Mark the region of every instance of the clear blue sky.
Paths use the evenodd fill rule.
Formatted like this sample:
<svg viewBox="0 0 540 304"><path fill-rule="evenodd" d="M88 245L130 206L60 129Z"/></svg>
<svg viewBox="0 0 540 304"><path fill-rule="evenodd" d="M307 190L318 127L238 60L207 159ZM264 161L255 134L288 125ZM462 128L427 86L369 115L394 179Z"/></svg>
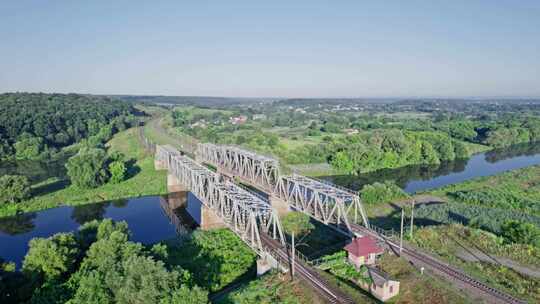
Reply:
<svg viewBox="0 0 540 304"><path fill-rule="evenodd" d="M47 1L1 0L0 5L0 92L11 91L73 92L103 94L147 94L225 96L353 97L413 96L540 96L540 1L362 1L318 0L274 1L132 1Z"/></svg>

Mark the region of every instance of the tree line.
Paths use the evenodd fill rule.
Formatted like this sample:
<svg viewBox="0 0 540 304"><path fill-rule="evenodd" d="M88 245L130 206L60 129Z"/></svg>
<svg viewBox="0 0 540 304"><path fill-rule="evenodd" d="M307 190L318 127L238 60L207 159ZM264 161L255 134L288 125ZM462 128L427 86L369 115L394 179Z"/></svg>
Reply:
<svg viewBox="0 0 540 304"><path fill-rule="evenodd" d="M123 102L105 97L74 94L15 93L0 94L0 159L12 158L21 159L35 159L44 158L62 148L89 138L99 139L94 137L104 138L108 134L122 130L136 121L137 111L130 105Z"/></svg>
<svg viewBox="0 0 540 304"><path fill-rule="evenodd" d="M511 145L540 141L540 119L536 116L539 106L533 105L514 108L494 106L490 104L473 104L468 108L461 104L456 106L459 110L453 111L450 105L425 103L414 105L396 103L380 105L365 104L355 105L353 110L345 106L336 109L336 105L307 104L300 106L277 102L257 107L229 107L220 109L186 108L176 108L171 112L172 123L179 131L190 135L204 142L242 145L257 151L274 155L288 164L327 163L339 171L348 174L372 171L384 168L396 168L408 165L425 164L435 164L466 158L480 150L504 147ZM230 116L244 115L249 119L245 123L233 124L228 121ZM442 107L438 112L436 106Z"/></svg>
<svg viewBox="0 0 540 304"><path fill-rule="evenodd" d="M148 303L173 304L208 303L208 292L194 284L192 273L178 266L167 265L168 249L163 243L152 246L145 246L130 240L130 233L125 222L116 223L110 220L94 221L83 224L76 233L59 233L47 238L35 238L30 241L28 252L23 261L22 271L16 271L13 263L0 263L0 303L66 303L77 304L100 303Z"/></svg>

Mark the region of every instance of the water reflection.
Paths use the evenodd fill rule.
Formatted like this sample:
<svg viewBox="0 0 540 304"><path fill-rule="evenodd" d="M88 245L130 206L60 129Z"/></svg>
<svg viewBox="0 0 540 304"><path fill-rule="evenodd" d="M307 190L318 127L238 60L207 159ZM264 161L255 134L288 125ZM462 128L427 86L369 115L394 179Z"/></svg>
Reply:
<svg viewBox="0 0 540 304"><path fill-rule="evenodd" d="M459 160L442 163L438 165L420 165L410 166L394 169L384 169L356 176L351 175L333 176L327 176L322 178L354 190L359 190L366 184L388 180L393 181L408 192L412 193L433 188L440 187L450 184L464 181L472 178L497 174L506 171L533 165L540 164L540 143L532 143L512 146L504 149L495 150L475 155L469 159Z"/></svg>
<svg viewBox="0 0 540 304"><path fill-rule="evenodd" d="M395 169L383 169L355 176L353 175L327 176L322 178L324 179L353 190L360 190L364 185L389 180L393 181L402 188L406 188L407 184L412 180L430 180L436 177L450 174L456 172L461 172L465 170L468 160L461 159L451 162L446 162L436 165L415 165L407 166Z"/></svg>
<svg viewBox="0 0 540 304"><path fill-rule="evenodd" d="M540 141L535 143L528 143L511 146L510 148L500 149L493 150L485 153L485 157L488 162L493 163L503 160L523 156L532 156L540 153Z"/></svg>
<svg viewBox="0 0 540 304"><path fill-rule="evenodd" d="M61 160L47 161L32 161L28 160L10 161L4 161L0 162L0 176L5 175L24 175L33 183L40 182L52 177L57 177L60 179L65 179L66 177L65 159L59 159Z"/></svg>
<svg viewBox="0 0 540 304"><path fill-rule="evenodd" d="M28 213L24 214L20 214L15 216L10 217L0 218L0 232L9 235L14 235L26 233L31 232L35 228L34 221L36 217L36 213Z"/></svg>
<svg viewBox="0 0 540 304"><path fill-rule="evenodd" d="M79 206L74 207L72 212L71 217L74 221L81 225L87 222L94 220L103 220L107 207L109 207L110 203L100 203L98 204L91 204Z"/></svg>
<svg viewBox="0 0 540 304"><path fill-rule="evenodd" d="M177 192L173 193L160 197L160 205L165 214L168 218L171 224L174 225L177 236L184 237L190 234L198 225L196 221L189 213L187 209L188 199L188 192Z"/></svg>
<svg viewBox="0 0 540 304"><path fill-rule="evenodd" d="M126 207L129 201L128 199L116 199L118 200L111 201L111 203L114 207L121 208Z"/></svg>
<svg viewBox="0 0 540 304"><path fill-rule="evenodd" d="M132 240L146 244L153 243L178 236L186 236L197 227L197 221L191 217L187 207L191 206L195 214L201 213L195 209L200 207L200 203L193 195L184 192L169 195L165 197L146 197L84 205L75 207L65 206L32 213L22 214L10 217L0 218L0 258L15 262L19 267L28 249L28 241L35 237L47 237L59 232L74 231L83 223L96 219L110 218L116 221L126 221L132 233Z"/></svg>

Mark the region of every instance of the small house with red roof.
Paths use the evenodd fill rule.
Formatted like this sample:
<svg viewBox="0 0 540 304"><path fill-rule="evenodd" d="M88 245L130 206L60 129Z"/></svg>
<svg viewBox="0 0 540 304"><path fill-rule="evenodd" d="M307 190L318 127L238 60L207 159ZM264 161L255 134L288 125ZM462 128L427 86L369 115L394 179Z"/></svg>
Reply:
<svg viewBox="0 0 540 304"><path fill-rule="evenodd" d="M378 245L375 239L369 236L361 236L353 239L353 241L344 248L348 253L348 260L354 265L358 268L363 265L371 265L375 263L376 257L384 253L384 249Z"/></svg>

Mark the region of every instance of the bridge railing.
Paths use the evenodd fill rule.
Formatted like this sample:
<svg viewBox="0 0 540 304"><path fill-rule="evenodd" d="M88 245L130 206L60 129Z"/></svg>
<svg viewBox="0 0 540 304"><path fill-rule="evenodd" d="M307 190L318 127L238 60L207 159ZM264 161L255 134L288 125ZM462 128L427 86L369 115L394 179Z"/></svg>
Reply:
<svg viewBox="0 0 540 304"><path fill-rule="evenodd" d="M384 229L377 226L371 224L370 227L373 230L379 234L387 238L393 238L397 235L396 234L393 228L391 229Z"/></svg>
<svg viewBox="0 0 540 304"><path fill-rule="evenodd" d="M150 140L145 136L143 127L137 127L137 129L139 140L143 146L145 150L149 153L154 154L156 151L156 145Z"/></svg>
<svg viewBox="0 0 540 304"><path fill-rule="evenodd" d="M325 184L330 186L348 193L354 196L358 196L358 193L350 189L336 184L332 182L327 180L321 179L314 177L308 177L310 178L321 183Z"/></svg>
<svg viewBox="0 0 540 304"><path fill-rule="evenodd" d="M263 195L252 189L250 189L250 188L238 183L236 183L236 187L237 186L248 192L263 201L269 203L269 201L268 197L264 197Z"/></svg>

